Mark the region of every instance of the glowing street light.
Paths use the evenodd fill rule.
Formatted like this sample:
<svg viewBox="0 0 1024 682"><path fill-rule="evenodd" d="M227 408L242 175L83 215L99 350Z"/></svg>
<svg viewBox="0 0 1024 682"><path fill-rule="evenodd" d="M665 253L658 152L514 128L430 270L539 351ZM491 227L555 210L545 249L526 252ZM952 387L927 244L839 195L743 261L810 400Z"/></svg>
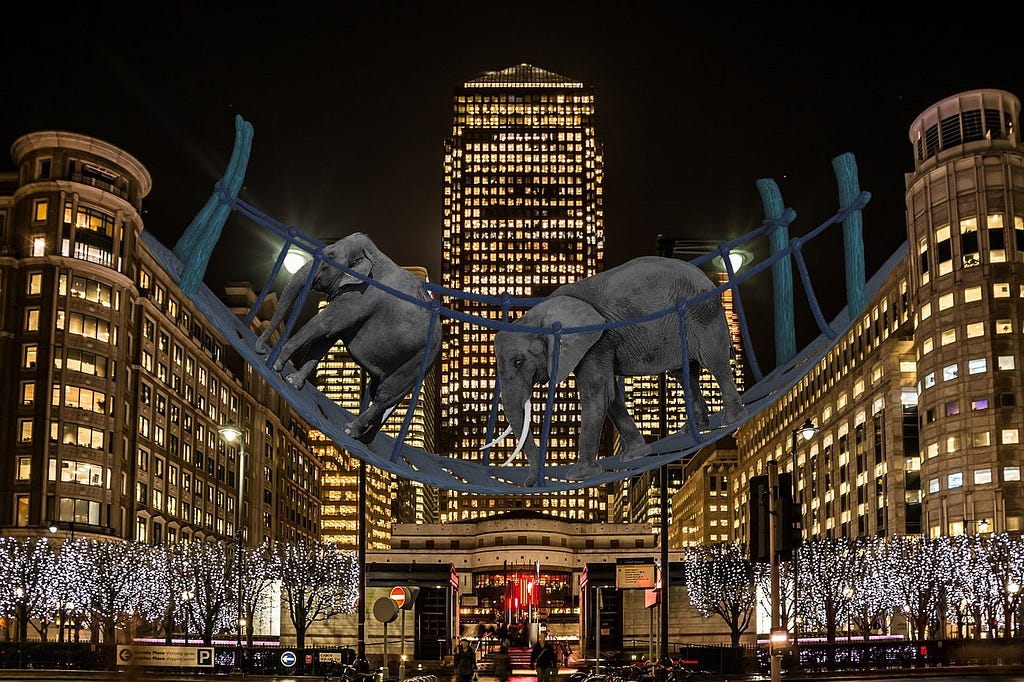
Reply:
<svg viewBox="0 0 1024 682"><path fill-rule="evenodd" d="M309 255L304 251L293 247L286 253L283 263L284 269L290 274L294 274L304 266L310 259Z"/></svg>
<svg viewBox="0 0 1024 682"><path fill-rule="evenodd" d="M241 669L242 639L242 634L245 623L242 592L244 551L243 547L244 535L242 524L242 508L244 492L245 469L244 465L245 459L244 436L242 430L233 424L226 424L218 429L218 433L225 442L234 444L237 440L239 447L239 456L237 469L238 489L236 508L235 541L236 546L237 594L237 636L235 664Z"/></svg>

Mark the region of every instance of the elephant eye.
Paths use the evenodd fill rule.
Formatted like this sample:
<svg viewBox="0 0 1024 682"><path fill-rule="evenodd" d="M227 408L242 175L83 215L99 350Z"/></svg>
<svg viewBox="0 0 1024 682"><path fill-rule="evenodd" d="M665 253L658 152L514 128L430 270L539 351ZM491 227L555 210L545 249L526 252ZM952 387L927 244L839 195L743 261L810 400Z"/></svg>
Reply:
<svg viewBox="0 0 1024 682"><path fill-rule="evenodd" d="M522 366L524 362L523 358L515 358L512 363L514 367L518 369Z"/></svg>
<svg viewBox="0 0 1024 682"><path fill-rule="evenodd" d="M350 266L355 266L362 262L364 259L361 257L356 257L351 261Z"/></svg>

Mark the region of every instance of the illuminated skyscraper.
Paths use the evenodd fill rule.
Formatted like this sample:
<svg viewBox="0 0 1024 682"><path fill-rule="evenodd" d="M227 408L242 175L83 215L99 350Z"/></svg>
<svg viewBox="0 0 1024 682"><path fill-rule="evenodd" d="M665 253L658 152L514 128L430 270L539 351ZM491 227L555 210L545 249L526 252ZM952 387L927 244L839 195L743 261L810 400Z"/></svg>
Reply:
<svg viewBox="0 0 1024 682"><path fill-rule="evenodd" d="M469 81L455 91L452 137L445 143L442 284L453 289L488 296L544 297L559 286L599 272L604 253L602 148L595 135L595 101L593 91L582 83L525 63ZM442 452L458 458L478 460L485 442L494 389L493 331L447 318L441 381ZM604 487L557 494L488 496L451 493L441 520L463 520L515 508L539 508L570 519L602 520L607 509ZM558 391L553 411L547 465L574 462L579 413L575 390L568 385ZM464 313L482 315L482 306L454 300L445 304ZM512 449L508 441L492 451L492 457L503 461Z"/></svg>

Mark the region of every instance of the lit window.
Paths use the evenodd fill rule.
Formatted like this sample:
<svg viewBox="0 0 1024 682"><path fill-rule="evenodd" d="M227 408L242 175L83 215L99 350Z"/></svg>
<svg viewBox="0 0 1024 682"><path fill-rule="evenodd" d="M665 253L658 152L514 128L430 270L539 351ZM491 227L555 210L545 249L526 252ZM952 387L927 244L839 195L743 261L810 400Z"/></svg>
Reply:
<svg viewBox="0 0 1024 682"><path fill-rule="evenodd" d="M943 381L950 381L958 378L958 367L955 363L947 366L943 368L942 373Z"/></svg>
<svg viewBox="0 0 1024 682"><path fill-rule="evenodd" d="M1002 214L989 214L987 217L987 232L989 243L989 250L990 262L996 263L1006 261L1005 243L1005 233L1003 229L1003 218Z"/></svg>
<svg viewBox="0 0 1024 682"><path fill-rule="evenodd" d="M930 443L926 448L926 455L929 459L934 457L938 455L939 446L938 443Z"/></svg>
<svg viewBox="0 0 1024 682"><path fill-rule="evenodd" d="M25 327L26 331L38 331L39 327L39 320L40 310L35 308L25 310Z"/></svg>
<svg viewBox="0 0 1024 682"><path fill-rule="evenodd" d="M933 387L936 384L935 373L933 372L925 375L924 380L924 387L925 389Z"/></svg>
<svg viewBox="0 0 1024 682"><path fill-rule="evenodd" d="M32 239L31 257L41 257L45 256L46 241L44 236L37 236Z"/></svg>
<svg viewBox="0 0 1024 682"><path fill-rule="evenodd" d="M935 230L935 236L938 258L939 276L947 274L952 271L952 257L950 235L950 225L945 225Z"/></svg>
<svg viewBox="0 0 1024 682"><path fill-rule="evenodd" d="M929 493L936 493L940 491L940 486L938 478L929 479L928 490Z"/></svg>
<svg viewBox="0 0 1024 682"><path fill-rule="evenodd" d="M1003 480L1008 482L1011 481L1021 481L1020 466L1008 466L1003 468Z"/></svg>
<svg viewBox="0 0 1024 682"><path fill-rule="evenodd" d="M931 315L931 303L926 303L921 306L920 312L920 316L921 320L928 319Z"/></svg>
<svg viewBox="0 0 1024 682"><path fill-rule="evenodd" d="M1013 332L1012 320L1007 319L997 319L995 322L995 334L1009 334Z"/></svg>
<svg viewBox="0 0 1024 682"><path fill-rule="evenodd" d="M923 340L922 347L922 354L926 355L931 352L934 348L933 337L929 337Z"/></svg>
<svg viewBox="0 0 1024 682"><path fill-rule="evenodd" d="M1014 356L998 356L997 361L997 366L998 370L1011 370L1015 369L1015 360Z"/></svg>
<svg viewBox="0 0 1024 682"><path fill-rule="evenodd" d="M988 484L992 482L992 470L987 468L985 469L975 470L973 476L974 484L978 485L981 484Z"/></svg>
<svg viewBox="0 0 1024 682"><path fill-rule="evenodd" d="M955 329L947 329L942 332L940 336L940 342L942 346L945 346L956 342L957 337Z"/></svg>
<svg viewBox="0 0 1024 682"><path fill-rule="evenodd" d="M955 303L955 299L953 293L949 293L940 296L938 304L940 311L949 309L953 307Z"/></svg>
<svg viewBox="0 0 1024 682"><path fill-rule="evenodd" d="M961 440L959 435L952 435L946 437L946 453L954 453L960 450L961 446Z"/></svg>
<svg viewBox="0 0 1024 682"><path fill-rule="evenodd" d="M1019 443L1019 430L1015 428L1013 429L1003 429L1001 432L1001 444L1015 444Z"/></svg>
<svg viewBox="0 0 1024 682"><path fill-rule="evenodd" d="M28 481L31 477L31 456L21 456L17 458L17 466L15 478L20 481Z"/></svg>
<svg viewBox="0 0 1024 682"><path fill-rule="evenodd" d="M978 322L974 323L969 323L966 328L967 330L966 334L967 338L975 338L984 336L985 326L983 322Z"/></svg>
<svg viewBox="0 0 1024 682"><path fill-rule="evenodd" d="M27 294L32 295L37 295L41 293L42 289L42 273L35 272L29 274L27 280Z"/></svg>
<svg viewBox="0 0 1024 682"><path fill-rule="evenodd" d="M901 360L899 364L899 371L902 373L911 373L916 372L916 362L907 360Z"/></svg>
<svg viewBox="0 0 1024 682"><path fill-rule="evenodd" d="M33 203L33 221L38 222L43 222L47 220L48 216L48 199L35 199Z"/></svg>
<svg viewBox="0 0 1024 682"><path fill-rule="evenodd" d="M980 301L982 296L981 291L982 291L980 286L975 286L973 287L969 287L964 290L964 302L967 303L978 301Z"/></svg>
<svg viewBox="0 0 1024 682"><path fill-rule="evenodd" d="M1010 287L1009 283L1002 282L993 284L993 296L996 298L1008 298L1010 295Z"/></svg>
<svg viewBox="0 0 1024 682"><path fill-rule="evenodd" d="M985 447L990 445L990 434L987 430L982 432L976 432L972 433L972 447Z"/></svg>
<svg viewBox="0 0 1024 682"><path fill-rule="evenodd" d="M971 400L971 406L972 410L983 410L988 408L989 402L987 398L977 398Z"/></svg>
<svg viewBox="0 0 1024 682"><path fill-rule="evenodd" d="M959 405L959 401L950 401L945 404L945 416L954 416L960 413Z"/></svg>
<svg viewBox="0 0 1024 682"><path fill-rule="evenodd" d="M977 374L987 372L987 360L984 358L977 358L968 360L968 370L969 374Z"/></svg>
<svg viewBox="0 0 1024 682"><path fill-rule="evenodd" d="M962 472L957 472L948 474L947 479L947 489L953 489L962 487L963 483L963 476Z"/></svg>
<svg viewBox="0 0 1024 682"><path fill-rule="evenodd" d="M32 442L33 419L20 419L19 424L20 444L27 444Z"/></svg>

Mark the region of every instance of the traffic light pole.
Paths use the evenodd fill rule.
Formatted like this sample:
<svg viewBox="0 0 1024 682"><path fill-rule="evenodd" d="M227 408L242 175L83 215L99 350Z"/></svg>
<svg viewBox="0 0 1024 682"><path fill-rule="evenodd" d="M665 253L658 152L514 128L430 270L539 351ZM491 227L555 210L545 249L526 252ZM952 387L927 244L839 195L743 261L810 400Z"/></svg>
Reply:
<svg viewBox="0 0 1024 682"><path fill-rule="evenodd" d="M771 612L771 631L769 639L770 655L770 676L771 682L781 682L781 645L777 640L780 629L780 586L779 563L777 551L778 539L778 499L779 487L778 464L776 460L769 460L767 464L769 491L769 553L771 592L770 596Z"/></svg>

